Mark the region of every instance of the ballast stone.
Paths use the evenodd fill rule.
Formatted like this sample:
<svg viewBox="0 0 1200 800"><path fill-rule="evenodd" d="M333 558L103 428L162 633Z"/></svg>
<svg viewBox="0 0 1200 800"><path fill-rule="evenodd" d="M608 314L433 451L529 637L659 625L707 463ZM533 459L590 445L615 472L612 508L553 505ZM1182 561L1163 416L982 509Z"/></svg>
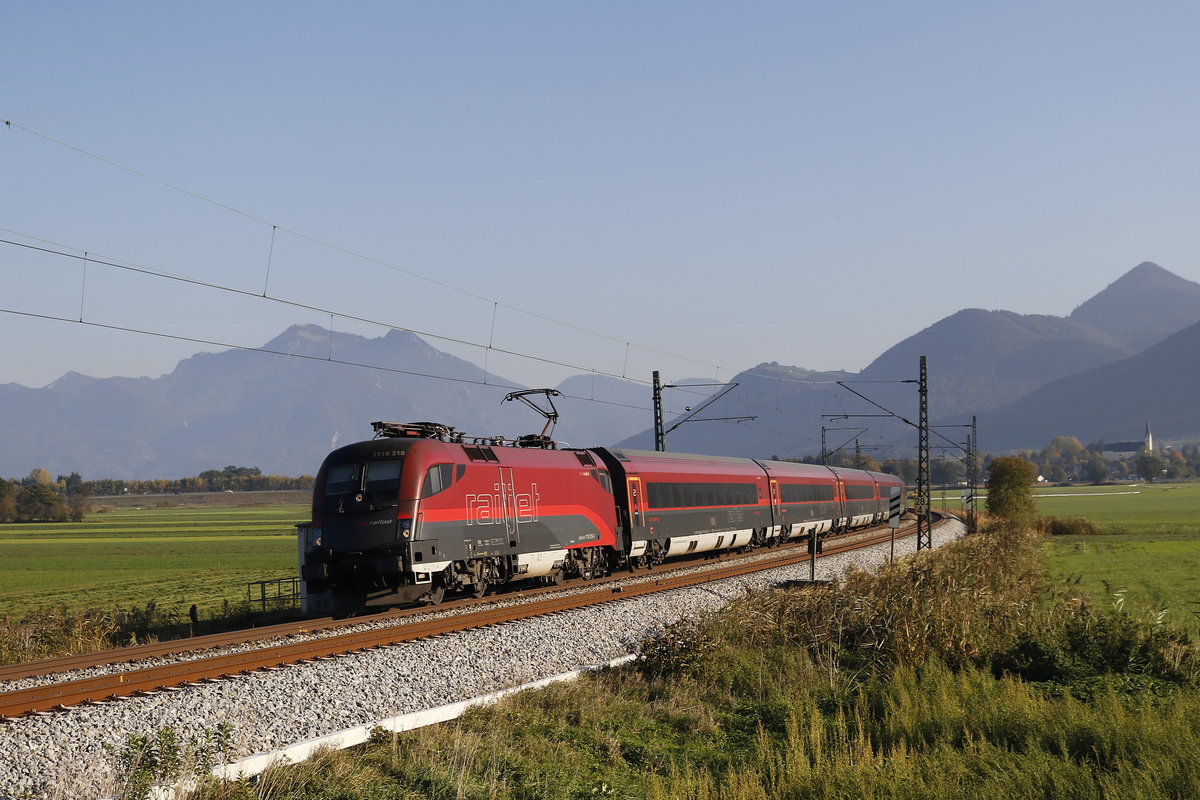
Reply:
<svg viewBox="0 0 1200 800"><path fill-rule="evenodd" d="M344 658L310 662L279 671L259 672L226 681L45 716L25 718L0 726L0 753L10 754L0 764L0 800L22 800L29 797L105 797L117 793L114 757L132 735L151 735L168 726L183 740L203 737L224 722L233 725L235 758L271 750L406 712L439 706L610 660L635 651L641 641L682 618L702 615L751 590L766 589L784 580L808 579L809 566L801 564L645 598L629 598L575 611L363 652ZM832 578L853 567L872 569L885 562L890 548L886 545L820 558L817 563L817 578ZM963 535L963 526L950 521L933 532L935 547ZM897 555L913 552L911 537L897 542Z"/></svg>

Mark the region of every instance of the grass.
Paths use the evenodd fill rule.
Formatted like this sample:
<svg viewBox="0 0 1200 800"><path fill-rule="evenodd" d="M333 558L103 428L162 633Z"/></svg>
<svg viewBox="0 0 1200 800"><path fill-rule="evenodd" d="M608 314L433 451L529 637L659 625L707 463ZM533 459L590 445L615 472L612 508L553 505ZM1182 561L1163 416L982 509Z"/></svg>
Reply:
<svg viewBox="0 0 1200 800"><path fill-rule="evenodd" d="M261 508L206 508L124 509L90 515L81 523L0 525L0 548L6 556L0 562L0 609L13 618L48 608L79 609L142 606L149 602L183 605L184 611L194 603L204 612L219 609L225 603L245 600L246 582L293 576L296 572L295 523L308 517L306 506L282 506Z"/></svg>
<svg viewBox="0 0 1200 800"><path fill-rule="evenodd" d="M207 800L350 798L526 799L531 798L618 798L763 800L767 798L1168 798L1200 795L1200 651L1184 637L1130 615L1093 605L1084 597L1055 590L1038 567L1038 541L1021 534L986 534L885 567L877 576L858 572L833 585L750 595L710 618L676 626L646 644L636 666L517 696L473 711L454 723L397 736L379 731L363 749L322 753L308 763L272 769L255 781L210 785L200 795Z"/></svg>
<svg viewBox="0 0 1200 800"><path fill-rule="evenodd" d="M1077 583L1078 589L1098 602L1109 603L1150 615L1162 614L1163 620L1200 635L1200 510L1200 483L1137 483L1099 486L1082 485L1036 488L1034 492L1039 514L1064 520L1085 519L1095 527L1095 534L1051 537L1043 545L1043 561L1056 581ZM959 512L958 491L946 491L944 508ZM933 492L935 506L942 506L942 490Z"/></svg>
<svg viewBox="0 0 1200 800"><path fill-rule="evenodd" d="M379 732L364 749L323 753L306 764L271 769L258 780L205 786L200 795L208 800L255 798L677 798L749 800L768 798L1172 798L1200 796L1200 649L1173 625L1177 617L1144 613L1137 597L1156 581L1194 588L1197 572L1186 565L1197 535L1190 518L1200 487L1156 487L1137 495L1066 497L1086 487L1057 491L1038 501L1042 511L1096 521L1098 534L1041 541L1021 532L995 531L897 563L874 576L859 572L828 586L748 596L719 615L675 627L645 644L639 666L528 694L473 712L454 723L399 736ZM106 520L105 540L221 542L240 530L227 516L204 523L183 510L143 529L129 519ZM41 530L25 532L46 542L88 540L48 526ZM1129 578L1119 605L1101 574ZM294 541L281 534L288 556L294 559Z"/></svg>
<svg viewBox="0 0 1200 800"><path fill-rule="evenodd" d="M1146 535L1174 535L1197 536L1200 532L1200 521L1195 517L1200 505L1200 482L1175 484L1140 484L1096 487L1088 486L1058 487L1034 490L1039 512L1045 516L1067 517L1084 517L1114 533Z"/></svg>
<svg viewBox="0 0 1200 800"><path fill-rule="evenodd" d="M1043 544L1044 562L1055 580L1077 582L1079 590L1098 601L1156 617L1200 636L1200 521L1195 516L1200 507L1200 483L1183 484L1143 484L1115 487L1074 487L1054 490L1038 497L1039 512L1060 517L1086 518L1096 526L1096 534L1052 537Z"/></svg>

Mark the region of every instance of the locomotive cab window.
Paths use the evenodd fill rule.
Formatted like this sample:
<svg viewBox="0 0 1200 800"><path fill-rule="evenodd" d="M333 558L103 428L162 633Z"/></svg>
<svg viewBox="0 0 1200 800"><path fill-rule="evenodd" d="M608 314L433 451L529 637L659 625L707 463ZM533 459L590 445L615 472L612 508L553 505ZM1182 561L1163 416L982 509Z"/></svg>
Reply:
<svg viewBox="0 0 1200 800"><path fill-rule="evenodd" d="M326 495L335 496L358 490L361 480L361 465L356 463L331 465L328 469L326 476Z"/></svg>
<svg viewBox="0 0 1200 800"><path fill-rule="evenodd" d="M450 464L443 464L430 467L426 474L422 488L421 497L425 498L435 495L450 487L453 481L454 465Z"/></svg>
<svg viewBox="0 0 1200 800"><path fill-rule="evenodd" d="M385 460L387 461L368 462L365 466L365 479L362 487L368 492L396 493L403 462L399 460Z"/></svg>
<svg viewBox="0 0 1200 800"><path fill-rule="evenodd" d="M353 498L356 503L364 503L373 508L390 507L396 505L399 488L399 481L403 464L401 458L360 463L336 464L327 469L325 481L325 495L331 498Z"/></svg>
<svg viewBox="0 0 1200 800"><path fill-rule="evenodd" d="M339 464L330 466L326 475L325 491L327 496L338 496L343 494L360 492L392 494L396 492L403 464L403 460L385 460L362 463Z"/></svg>

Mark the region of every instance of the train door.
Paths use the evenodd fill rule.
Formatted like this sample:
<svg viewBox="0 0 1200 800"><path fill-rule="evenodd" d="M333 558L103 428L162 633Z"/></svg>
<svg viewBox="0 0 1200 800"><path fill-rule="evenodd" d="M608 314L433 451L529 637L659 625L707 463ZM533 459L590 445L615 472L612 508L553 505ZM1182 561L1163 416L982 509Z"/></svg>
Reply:
<svg viewBox="0 0 1200 800"><path fill-rule="evenodd" d="M628 477L627 482L629 505L630 528L641 528L645 527L644 513L645 509L642 483L640 477Z"/></svg>
<svg viewBox="0 0 1200 800"><path fill-rule="evenodd" d="M837 500L838 518L834 526L840 530L849 526L847 495L844 481L839 477L836 481L835 495Z"/></svg>
<svg viewBox="0 0 1200 800"><path fill-rule="evenodd" d="M781 529L786 525L786 521L783 517L783 511L780 501L780 491L777 479L769 479L769 495L773 524Z"/></svg>

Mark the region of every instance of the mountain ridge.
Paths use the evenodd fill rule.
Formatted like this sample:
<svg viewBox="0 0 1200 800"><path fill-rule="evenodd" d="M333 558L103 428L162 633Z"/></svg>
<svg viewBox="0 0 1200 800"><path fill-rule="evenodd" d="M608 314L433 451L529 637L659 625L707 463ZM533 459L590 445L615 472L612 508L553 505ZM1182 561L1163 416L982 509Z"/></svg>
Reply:
<svg viewBox="0 0 1200 800"><path fill-rule="evenodd" d="M0 475L19 476L38 466L60 475L76 471L89 477L178 477L233 463L285 474L313 473L330 447L370 436L370 420L436 419L474 435L540 431L544 421L527 410L502 409L502 398L517 384L440 350L414 334L394 329L374 339L311 324L291 326L259 348L195 354L159 378L94 378L71 370L40 389L0 383ZM766 361L733 377L739 386L667 437L669 449L720 455L797 456L819 452L822 428L880 427L883 422L853 422L863 415L880 416L879 406L912 420L917 416L913 382L921 354L929 358L930 415L937 422L955 423L979 414L983 444L1034 446L1009 407L1025 410L1056 435L1081 421L1074 409L1081 387L1070 400L1048 388L1094 371L1148 354L1149 372L1130 367L1148 395L1178 398L1169 384L1187 365L1188 351L1175 351L1175 366L1153 355L1158 345L1200 321L1200 286L1145 261L1063 317L978 308L961 309L886 349L861 372L824 371ZM653 448L650 388L645 383L581 374L560 383L558 440L577 446L606 445ZM1128 342L1148 340L1183 318L1192 322L1140 350ZM863 382L871 403L853 397L837 383ZM1128 311L1120 320L1104 320L1105 308ZM1178 423L1151 420L1162 436ZM1172 304L1163 307L1162 292L1172 295ZM1167 307L1166 324L1154 312ZM1098 418L1088 424L1109 431Z"/></svg>

